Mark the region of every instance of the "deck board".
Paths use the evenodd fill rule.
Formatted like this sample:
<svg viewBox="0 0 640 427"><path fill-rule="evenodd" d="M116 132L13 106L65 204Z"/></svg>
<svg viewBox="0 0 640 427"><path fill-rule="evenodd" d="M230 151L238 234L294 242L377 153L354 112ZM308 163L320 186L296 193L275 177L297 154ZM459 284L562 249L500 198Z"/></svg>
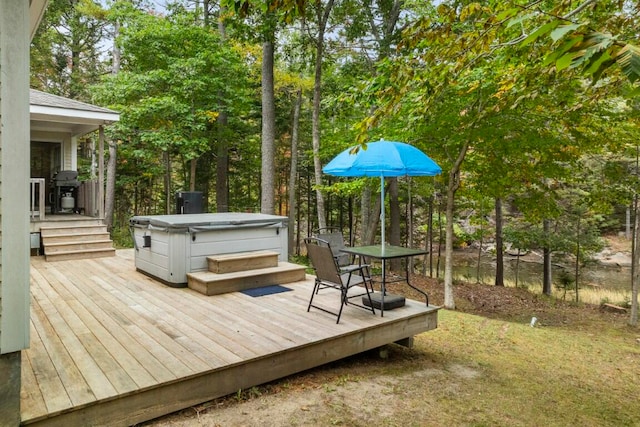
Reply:
<svg viewBox="0 0 640 427"><path fill-rule="evenodd" d="M351 306L345 307L340 323L336 325L334 317L314 308L307 312L307 304L313 288L313 277L286 285L291 291L255 298L241 293L206 296L187 288L171 288L135 270L132 250L125 250L110 258L48 263L41 257L32 258L31 281L31 348L24 351L21 396L23 425L130 425L215 398L433 329L437 324L437 308L408 300L404 308L385 312L385 317ZM318 303L338 310L339 294L333 290L323 290L316 297Z"/></svg>

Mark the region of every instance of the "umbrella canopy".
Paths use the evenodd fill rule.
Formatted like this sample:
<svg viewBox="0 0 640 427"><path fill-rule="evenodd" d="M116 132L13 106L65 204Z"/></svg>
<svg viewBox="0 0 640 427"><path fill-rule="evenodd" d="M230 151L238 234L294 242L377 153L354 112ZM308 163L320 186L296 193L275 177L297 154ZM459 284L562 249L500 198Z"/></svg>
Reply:
<svg viewBox="0 0 640 427"><path fill-rule="evenodd" d="M380 140L375 142L370 142L353 154L355 146L340 153L323 168L323 172L333 176L366 177L381 177L381 195L382 207L381 211L382 233L382 246L385 246L385 237L384 182L384 177L415 176L433 176L441 173L441 167L420 150L408 144L400 142Z"/></svg>

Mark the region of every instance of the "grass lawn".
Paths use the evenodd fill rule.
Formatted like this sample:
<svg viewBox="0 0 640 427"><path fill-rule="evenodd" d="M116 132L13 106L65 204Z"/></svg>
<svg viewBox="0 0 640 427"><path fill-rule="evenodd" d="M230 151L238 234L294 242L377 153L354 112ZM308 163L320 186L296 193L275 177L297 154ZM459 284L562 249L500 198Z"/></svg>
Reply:
<svg viewBox="0 0 640 427"><path fill-rule="evenodd" d="M150 425L191 426L278 426L282 425L401 426L627 426L640 425L640 330L626 326L627 316L603 312L594 306L570 304L535 295L525 290L482 285L458 284L455 288L458 311L440 310L439 329L417 336L412 350L394 345L385 348L386 359L377 351L359 355L199 406L146 423ZM435 302L441 303L441 284L425 281ZM529 326L532 315L539 319L535 327Z"/></svg>

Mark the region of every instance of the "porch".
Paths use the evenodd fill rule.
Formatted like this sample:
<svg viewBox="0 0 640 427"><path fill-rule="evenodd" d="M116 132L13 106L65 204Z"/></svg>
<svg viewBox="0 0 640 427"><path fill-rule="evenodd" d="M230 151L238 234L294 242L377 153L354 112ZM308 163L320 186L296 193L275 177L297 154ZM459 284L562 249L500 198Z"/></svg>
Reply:
<svg viewBox="0 0 640 427"><path fill-rule="evenodd" d="M70 207L60 208L61 200L53 201L55 194L51 189L51 184L44 178L30 178L30 212L31 232L40 231L34 229L38 224L42 225L45 221L57 223L66 221L69 222L81 220L96 219L101 218L101 214L103 207L100 202L99 185L97 180L92 181L80 182L77 189L74 189L73 197L70 201ZM53 207L57 202L58 208Z"/></svg>
<svg viewBox="0 0 640 427"><path fill-rule="evenodd" d="M135 270L133 250L119 250L115 257L46 263L42 257L33 257L31 264L31 347L22 354L22 420L24 425L130 425L355 354L390 343L406 339L437 327L437 307L409 300L405 307L385 312L384 318L354 307L345 308L340 324L335 324L335 318L317 310L305 311L313 285L313 277L285 285L290 291L257 297L235 292L208 297L188 288L168 287ZM321 292L318 297L335 306L338 298L333 292Z"/></svg>

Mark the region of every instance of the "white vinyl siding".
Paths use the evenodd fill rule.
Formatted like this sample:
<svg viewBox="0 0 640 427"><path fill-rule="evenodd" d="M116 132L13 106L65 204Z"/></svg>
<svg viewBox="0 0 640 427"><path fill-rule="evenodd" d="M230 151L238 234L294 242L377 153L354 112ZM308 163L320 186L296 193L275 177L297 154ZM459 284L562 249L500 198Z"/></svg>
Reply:
<svg viewBox="0 0 640 427"><path fill-rule="evenodd" d="M29 3L22 0L0 0L0 123L2 131L0 135L0 355L21 350L27 348L29 343L29 206L29 70Z"/></svg>

